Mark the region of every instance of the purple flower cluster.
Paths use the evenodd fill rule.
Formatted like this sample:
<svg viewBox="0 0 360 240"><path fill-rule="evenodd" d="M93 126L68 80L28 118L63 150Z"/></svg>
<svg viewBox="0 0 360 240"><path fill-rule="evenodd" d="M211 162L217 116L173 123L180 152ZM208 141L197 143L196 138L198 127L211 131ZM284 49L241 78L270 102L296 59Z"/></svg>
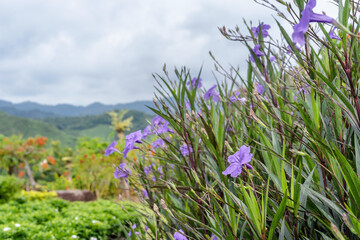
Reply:
<svg viewBox="0 0 360 240"><path fill-rule="evenodd" d="M187 156L192 152L193 152L192 146L191 148L190 145L188 149L188 146L185 144L180 147L180 151L183 156Z"/></svg>
<svg viewBox="0 0 360 240"><path fill-rule="evenodd" d="M259 83L257 83L257 91L261 96L263 94L265 90L263 86Z"/></svg>
<svg viewBox="0 0 360 240"><path fill-rule="evenodd" d="M251 160L253 154L250 153L250 147L246 147L244 144L243 146L241 146L239 151L238 151L234 154L229 156L228 161L230 164L226 170L221 173L224 175L229 175L229 173L231 177L236 178L241 172L244 165L249 169L252 169L252 165L248 164Z"/></svg>
<svg viewBox="0 0 360 240"><path fill-rule="evenodd" d="M149 198L149 197L148 193L146 189L143 189L143 194L144 198Z"/></svg>
<svg viewBox="0 0 360 240"><path fill-rule="evenodd" d="M163 139L158 139L156 140L152 143L152 147L155 149L159 148L163 148L165 145L165 143Z"/></svg>
<svg viewBox="0 0 360 240"><path fill-rule="evenodd" d="M261 45L257 44L256 44L253 49L253 51L257 58L261 56L262 56L266 55L262 52L260 50ZM250 60L251 62L255 62L255 58L254 60L252 53L250 56Z"/></svg>
<svg viewBox="0 0 360 240"><path fill-rule="evenodd" d="M177 240L187 240L187 238L184 234L186 233L182 232L184 231L180 229L179 232L175 232L174 235L174 239Z"/></svg>
<svg viewBox="0 0 360 240"><path fill-rule="evenodd" d="M265 38L269 36L268 30L271 28L270 25L264 24L263 22L257 27L252 27L251 30L254 36L254 37L258 37L258 36L260 32L261 31L263 39L264 38Z"/></svg>
<svg viewBox="0 0 360 240"><path fill-rule="evenodd" d="M151 172L152 174L153 166L154 165L150 165L146 167L144 167L144 172L147 177Z"/></svg>
<svg viewBox="0 0 360 240"><path fill-rule="evenodd" d="M160 116L157 116L152 120L153 130L154 128L153 132L158 135L158 134L162 134L168 132L172 133L174 132L173 130L169 128L169 122L165 120L165 119Z"/></svg>
<svg viewBox="0 0 360 240"><path fill-rule="evenodd" d="M136 226L136 224L133 224L131 228L134 230L135 230ZM139 232L135 232L134 231L135 235L140 235L140 233ZM129 238L131 235L131 229L128 234Z"/></svg>
<svg viewBox="0 0 360 240"><path fill-rule="evenodd" d="M292 35L292 39L295 45L297 43L302 47L305 43L305 39L304 34L308 31L309 25L312 22L329 23L333 23L333 25L336 21L332 18L328 16L322 14L318 14L313 12L313 9L316 5L316 0L309 0L307 4L301 14L302 15L300 20L298 24L294 25L293 28L294 31Z"/></svg>
<svg viewBox="0 0 360 240"><path fill-rule="evenodd" d="M209 100L212 96L212 100L215 102L218 102L220 97L218 93L217 93L215 89L217 86L217 84L214 85L206 92L204 96L204 100Z"/></svg>
<svg viewBox="0 0 360 240"><path fill-rule="evenodd" d="M131 173L130 169L126 169L124 168L126 164L127 163L121 163L115 170L114 174L114 178L119 179L119 178L123 178L127 179L131 174Z"/></svg>
<svg viewBox="0 0 360 240"><path fill-rule="evenodd" d="M239 98L240 92L235 92L233 96L230 97L230 101L232 102L236 102L238 99L240 103L243 104L248 100L244 97L243 98Z"/></svg>
<svg viewBox="0 0 360 240"><path fill-rule="evenodd" d="M190 81L185 84L190 87L188 88L190 89L198 89L202 87L202 79L200 78L194 77L191 81L190 83Z"/></svg>

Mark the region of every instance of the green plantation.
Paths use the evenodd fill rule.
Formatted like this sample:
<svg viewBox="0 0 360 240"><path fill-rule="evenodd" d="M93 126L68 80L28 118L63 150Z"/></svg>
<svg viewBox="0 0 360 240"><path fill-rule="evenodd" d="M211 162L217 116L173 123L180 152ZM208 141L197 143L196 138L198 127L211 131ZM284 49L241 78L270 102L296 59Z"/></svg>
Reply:
<svg viewBox="0 0 360 240"><path fill-rule="evenodd" d="M348 0L331 2L338 8L338 15L329 16L316 9L316 0L273 1L261 0L257 1L276 12L276 24L244 22L242 27L218 28L226 40L240 42L248 52L247 71L222 66L212 54L218 79L205 79L200 73L181 67L170 73L164 65L163 73L154 75L156 81L153 111L155 117L147 118L147 124L130 127L132 118L121 113L109 114L117 139L113 141L87 137L78 139L76 147L68 149L43 137L0 136L0 167L3 178L0 187L0 239L165 239L182 240L199 239L203 240L278 239L332 239L351 240L360 239L360 53L360 20L359 4ZM90 203L70 203L52 196L52 190L64 190L77 189L90 190L98 200ZM83 135L76 130L80 121L92 126L86 119L45 120L68 133L74 131L76 137ZM36 190L43 193L20 192L26 188Z"/></svg>
<svg viewBox="0 0 360 240"><path fill-rule="evenodd" d="M24 197L18 197L5 204L0 205L0 239L32 239L36 240L43 239L89 239L93 240L98 239L120 239L128 234L127 227L129 223L138 223L140 215L134 209L139 207L130 202L123 202L120 204L116 204L110 201L102 200L86 203L78 202L70 203L64 200L55 198L36 200L30 200Z"/></svg>

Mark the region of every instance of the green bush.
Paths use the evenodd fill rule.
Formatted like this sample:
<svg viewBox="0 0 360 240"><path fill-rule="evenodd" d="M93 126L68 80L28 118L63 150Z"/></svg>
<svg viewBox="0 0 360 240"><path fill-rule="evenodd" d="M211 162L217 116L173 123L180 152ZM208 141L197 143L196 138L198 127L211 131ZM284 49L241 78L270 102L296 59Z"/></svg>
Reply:
<svg viewBox="0 0 360 240"><path fill-rule="evenodd" d="M72 235L78 237L75 239L89 239L92 237L98 239L118 239L125 236L127 233L124 226L139 222L139 213L135 210L139 206L125 202L118 204L105 200L101 200L93 202L75 202L71 203L61 199L54 198L38 201L26 201L22 203L15 201L10 201L9 203L0 205L0 239L12 239L17 240L38 239L70 239Z"/></svg>
<svg viewBox="0 0 360 240"><path fill-rule="evenodd" d="M0 176L0 203L3 203L7 201L13 197L14 195L20 191L24 184L24 182L23 180L13 176Z"/></svg>

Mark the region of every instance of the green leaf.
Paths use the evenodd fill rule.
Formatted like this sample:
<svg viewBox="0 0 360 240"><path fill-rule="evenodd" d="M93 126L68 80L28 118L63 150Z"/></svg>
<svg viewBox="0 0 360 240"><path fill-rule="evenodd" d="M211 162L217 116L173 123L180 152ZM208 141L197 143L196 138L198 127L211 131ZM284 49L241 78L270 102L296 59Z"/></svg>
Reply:
<svg viewBox="0 0 360 240"><path fill-rule="evenodd" d="M274 219L273 217L270 229L268 236L268 240L271 240L273 238L274 234L275 231L277 227L279 222L285 211L288 193L287 190L282 200L278 209L276 209L276 213Z"/></svg>

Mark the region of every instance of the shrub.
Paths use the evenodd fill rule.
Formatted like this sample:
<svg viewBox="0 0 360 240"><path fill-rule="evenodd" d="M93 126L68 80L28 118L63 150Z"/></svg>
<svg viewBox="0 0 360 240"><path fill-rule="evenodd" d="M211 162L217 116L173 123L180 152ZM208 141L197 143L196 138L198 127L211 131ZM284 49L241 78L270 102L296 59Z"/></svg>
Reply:
<svg viewBox="0 0 360 240"><path fill-rule="evenodd" d="M27 201L20 203L16 201L11 201L7 204L0 205L0 239L28 240L49 239L69 239L73 235L80 239L84 239L88 240L92 237L99 240L104 239L118 239L127 235L124 227L132 223L137 223L140 216L136 209L140 206L123 202L118 204L109 201L103 200L85 203L81 202L76 202L70 203L64 200L55 198L53 199Z"/></svg>
<svg viewBox="0 0 360 240"><path fill-rule="evenodd" d="M12 198L15 194L19 192L24 185L24 181L23 180L13 176L8 176L4 175L6 176L0 176L0 203L3 203L7 201Z"/></svg>
<svg viewBox="0 0 360 240"><path fill-rule="evenodd" d="M30 191L26 191L22 190L20 194L20 197L23 197L31 201L32 200L39 200L48 199L52 198L57 197L57 193L53 191L52 192L48 192Z"/></svg>

